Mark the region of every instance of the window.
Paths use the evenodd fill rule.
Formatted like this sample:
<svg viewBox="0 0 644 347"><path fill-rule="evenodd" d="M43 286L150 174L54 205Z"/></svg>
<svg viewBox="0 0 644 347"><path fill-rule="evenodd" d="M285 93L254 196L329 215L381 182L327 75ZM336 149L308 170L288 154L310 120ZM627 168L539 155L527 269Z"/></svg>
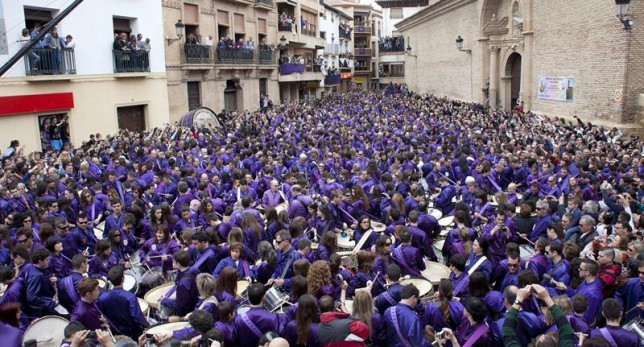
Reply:
<svg viewBox="0 0 644 347"><path fill-rule="evenodd" d="M391 8L390 11L390 19L399 19L403 18L403 8Z"/></svg>
<svg viewBox="0 0 644 347"><path fill-rule="evenodd" d="M189 81L188 83L187 81L188 97L188 106L190 111L195 109L201 107L200 82L196 81Z"/></svg>
<svg viewBox="0 0 644 347"><path fill-rule="evenodd" d="M199 10L197 5L192 4L184 3L183 16L184 22L187 23L199 23Z"/></svg>
<svg viewBox="0 0 644 347"><path fill-rule="evenodd" d="M229 17L228 12L219 10L217 12L217 19L218 25L224 25L228 26L230 25L229 21Z"/></svg>
<svg viewBox="0 0 644 347"><path fill-rule="evenodd" d="M236 14L238 13L234 14L234 30L235 34L245 34L245 26L244 15L242 14Z"/></svg>
<svg viewBox="0 0 644 347"><path fill-rule="evenodd" d="M122 33L131 34L132 30L130 24L130 20L126 18L120 18L114 17L113 20L113 27L114 33L118 33L118 34Z"/></svg>
<svg viewBox="0 0 644 347"><path fill-rule="evenodd" d="M49 147L60 149L61 146L69 142L70 136L69 121L61 122L69 117L65 112L61 114L54 114L38 116L39 130L40 131L41 145L42 149L45 150ZM60 127L55 125L60 124Z"/></svg>
<svg viewBox="0 0 644 347"><path fill-rule="evenodd" d="M259 90L260 96L265 95L267 95L267 78L259 78Z"/></svg>

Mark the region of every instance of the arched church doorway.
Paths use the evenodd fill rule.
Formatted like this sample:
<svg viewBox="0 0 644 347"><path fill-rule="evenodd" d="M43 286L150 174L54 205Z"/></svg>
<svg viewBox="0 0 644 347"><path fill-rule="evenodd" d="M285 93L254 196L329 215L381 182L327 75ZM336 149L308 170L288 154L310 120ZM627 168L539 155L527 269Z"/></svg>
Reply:
<svg viewBox="0 0 644 347"><path fill-rule="evenodd" d="M521 89L521 70L522 58L519 53L512 53L508 58L505 70L505 74L507 77L511 77L510 88L510 105L506 105L506 109L511 109L515 106L520 95Z"/></svg>

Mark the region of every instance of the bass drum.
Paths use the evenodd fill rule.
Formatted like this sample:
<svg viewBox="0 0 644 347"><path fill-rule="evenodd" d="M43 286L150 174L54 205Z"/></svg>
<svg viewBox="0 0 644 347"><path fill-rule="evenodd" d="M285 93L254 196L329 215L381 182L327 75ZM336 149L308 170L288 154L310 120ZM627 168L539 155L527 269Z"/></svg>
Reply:
<svg viewBox="0 0 644 347"><path fill-rule="evenodd" d="M200 107L187 113L181 118L180 123L182 127L200 130L205 129L213 130L218 129L223 129L224 125L223 121L217 116L215 112L208 108L204 107Z"/></svg>
<svg viewBox="0 0 644 347"><path fill-rule="evenodd" d="M64 329L70 322L66 319L56 316L44 316L44 317L34 320L25 331L23 337L23 345L27 344L27 342L31 340L36 341L36 346L41 347L59 347L64 339Z"/></svg>

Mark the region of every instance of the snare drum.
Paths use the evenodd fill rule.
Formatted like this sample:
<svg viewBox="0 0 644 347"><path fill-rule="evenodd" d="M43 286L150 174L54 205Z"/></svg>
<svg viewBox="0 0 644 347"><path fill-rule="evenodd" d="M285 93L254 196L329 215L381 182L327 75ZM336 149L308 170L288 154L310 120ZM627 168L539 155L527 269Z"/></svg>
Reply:
<svg viewBox="0 0 644 347"><path fill-rule="evenodd" d="M275 206L275 209L278 215L281 211L288 211L289 206L287 202L283 202L285 203L281 203Z"/></svg>
<svg viewBox="0 0 644 347"><path fill-rule="evenodd" d="M246 280L238 280L237 283L237 296L242 296L242 298L250 285L250 283Z"/></svg>
<svg viewBox="0 0 644 347"><path fill-rule="evenodd" d="M273 312L282 306L285 302L286 295L281 292L275 287L271 287L266 293L264 297L264 308L268 311Z"/></svg>
<svg viewBox="0 0 644 347"><path fill-rule="evenodd" d="M442 213L440 210L432 208L428 208L427 213L432 216L436 218L437 219L441 219L442 215Z"/></svg>
<svg viewBox="0 0 644 347"><path fill-rule="evenodd" d="M453 223L454 216L447 216L438 220L439 225L442 227L447 227L452 225Z"/></svg>
<svg viewBox="0 0 644 347"><path fill-rule="evenodd" d="M124 276L123 289L130 292L135 294L138 292L139 284L133 274L124 274Z"/></svg>
<svg viewBox="0 0 644 347"><path fill-rule="evenodd" d="M96 278L99 284L99 288L106 290L108 289L107 284L108 283L104 280L100 278Z"/></svg>
<svg viewBox="0 0 644 347"><path fill-rule="evenodd" d="M23 337L23 344L29 340L37 340L37 347L59 347L64 339L64 329L70 322L66 319L56 316L44 316L46 317L39 318L33 321L25 331Z"/></svg>
<svg viewBox="0 0 644 347"><path fill-rule="evenodd" d="M144 293L153 288L155 288L163 284L164 284L165 280L163 275L163 271L161 267L154 267L147 271L145 271L141 278L140 282L141 286L141 292Z"/></svg>
<svg viewBox="0 0 644 347"><path fill-rule="evenodd" d="M143 299L139 298L137 298L137 300L143 314L144 315L148 315L149 308L149 304Z"/></svg>
<svg viewBox="0 0 644 347"><path fill-rule="evenodd" d="M171 333L177 330L183 329L190 326L190 323L186 321L182 322L165 323L156 325L149 328L144 332L147 334L152 334Z"/></svg>
<svg viewBox="0 0 644 347"><path fill-rule="evenodd" d="M152 308L157 308L159 302L165 295L174 285L174 283L168 283L154 288L146 293L144 297L145 302Z"/></svg>
<svg viewBox="0 0 644 347"><path fill-rule="evenodd" d="M340 234L338 234L338 243L337 243L339 248L350 249L351 249L355 248L356 242L352 240L351 241L348 233L346 237L344 237Z"/></svg>
<svg viewBox="0 0 644 347"><path fill-rule="evenodd" d="M422 276L430 282L435 285L439 284L441 279L445 278L449 278L450 273L450 269L446 266L442 264L435 262L425 260L426 269L421 272Z"/></svg>
<svg viewBox="0 0 644 347"><path fill-rule="evenodd" d="M404 286L405 285L413 284L414 285L418 288L420 293L419 296L421 298L433 293L433 286L431 282L425 279L415 278L410 278L412 279L407 279L400 282L400 284Z"/></svg>
<svg viewBox="0 0 644 347"><path fill-rule="evenodd" d="M386 225L382 223L374 221L373 222L372 220L370 225L374 232L380 233L386 230Z"/></svg>
<svg viewBox="0 0 644 347"><path fill-rule="evenodd" d="M533 247L528 245L521 245L519 246L520 250L520 257L521 259L528 260L532 258L535 254L536 253Z"/></svg>
<svg viewBox="0 0 644 347"><path fill-rule="evenodd" d="M146 271L146 270L143 266L139 265L133 265L132 268L125 270L124 274L129 274L131 275L136 279L138 283L140 283Z"/></svg>

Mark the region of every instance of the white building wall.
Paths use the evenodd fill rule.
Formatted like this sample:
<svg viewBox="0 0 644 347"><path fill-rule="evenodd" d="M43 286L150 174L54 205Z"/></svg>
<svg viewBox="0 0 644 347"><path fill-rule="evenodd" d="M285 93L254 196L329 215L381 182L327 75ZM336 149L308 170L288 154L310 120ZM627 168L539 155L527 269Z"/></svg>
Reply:
<svg viewBox="0 0 644 347"><path fill-rule="evenodd" d="M73 36L76 43L75 56L76 60L77 74L110 74L114 72L112 60L112 47L114 36L113 17L129 18L134 35L140 33L151 40L150 65L151 73L165 73L165 68L163 26L162 11L160 1L156 0L85 0L57 26L59 36L64 37L69 34ZM5 23L6 28L1 28L6 34L9 45L8 54L0 54L0 64L3 64L21 48L22 44L17 42L21 37L21 32L25 25L25 17L24 12L25 6L35 9L51 10L55 16L71 4L73 0L55 1L52 5L52 0L0 0L4 11ZM1 77L18 77L25 76L24 62L20 60L7 74Z"/></svg>
<svg viewBox="0 0 644 347"><path fill-rule="evenodd" d="M392 33L396 31L395 25L404 19L410 17L421 10L426 7L405 7L402 12L403 12L402 18L398 18L392 19L391 16L391 8L382 8L383 24L383 36L393 36Z"/></svg>

